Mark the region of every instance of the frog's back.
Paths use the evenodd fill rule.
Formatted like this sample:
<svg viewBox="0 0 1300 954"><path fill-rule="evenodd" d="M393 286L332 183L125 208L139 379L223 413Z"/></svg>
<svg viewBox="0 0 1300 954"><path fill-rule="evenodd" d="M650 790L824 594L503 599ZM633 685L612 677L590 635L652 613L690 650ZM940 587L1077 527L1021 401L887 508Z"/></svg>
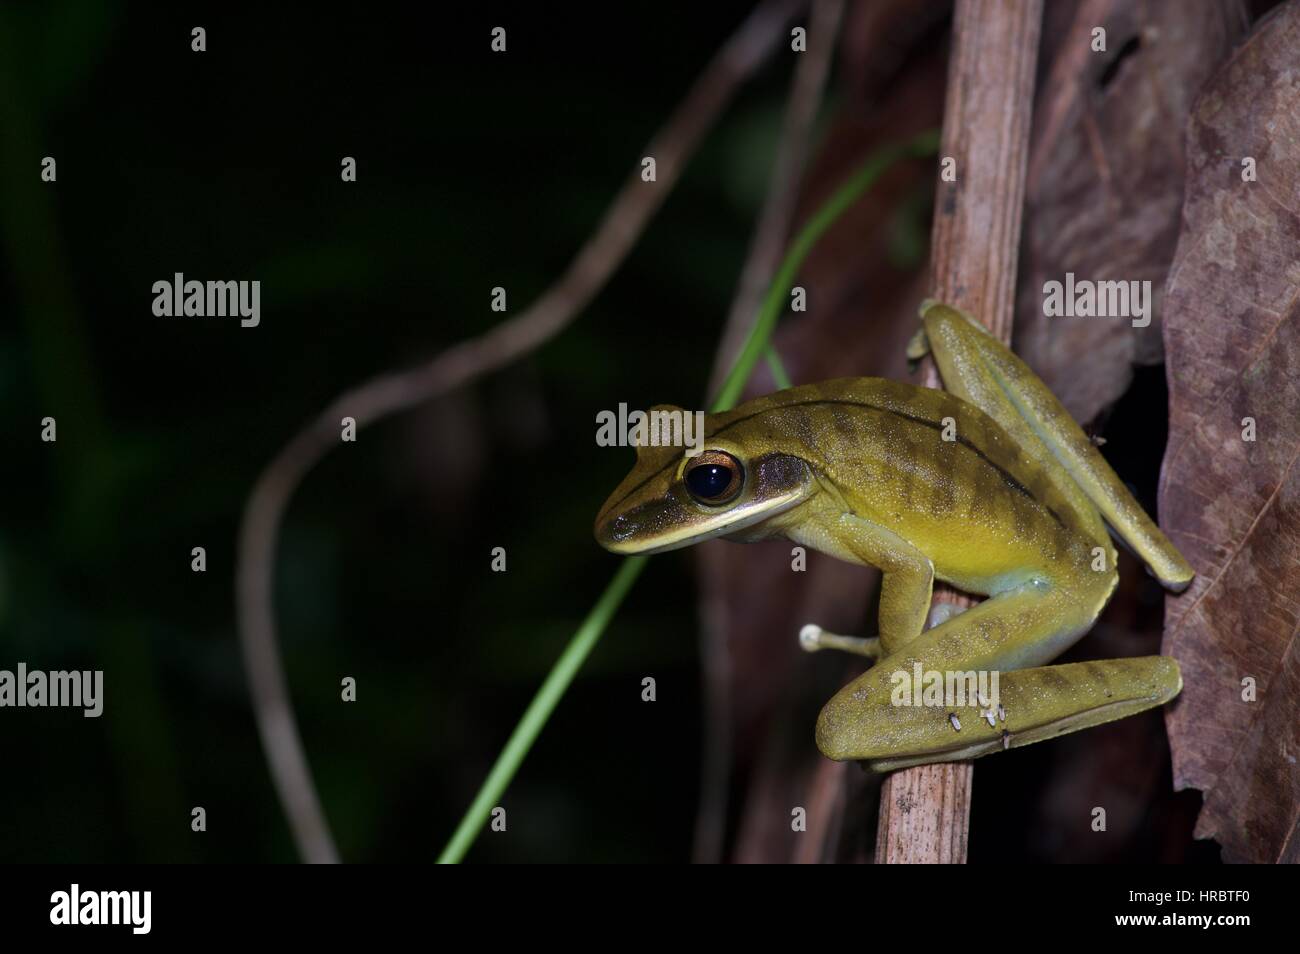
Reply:
<svg viewBox="0 0 1300 954"><path fill-rule="evenodd" d="M896 531L931 555L938 571L946 560L954 565L943 576L961 583L967 572L997 575L997 565L1023 566L1026 558L1079 561L1092 545L1086 520L1058 488L1047 463L1028 456L996 421L974 406L947 392L880 378L843 378L781 391L707 418L706 434L732 434L763 446L773 446L807 460L858 514Z"/></svg>

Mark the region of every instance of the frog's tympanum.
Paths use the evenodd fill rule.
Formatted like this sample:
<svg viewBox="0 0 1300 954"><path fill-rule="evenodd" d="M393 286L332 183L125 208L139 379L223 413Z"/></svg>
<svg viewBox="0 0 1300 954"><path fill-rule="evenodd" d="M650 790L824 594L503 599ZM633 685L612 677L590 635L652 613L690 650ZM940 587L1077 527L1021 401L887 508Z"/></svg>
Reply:
<svg viewBox="0 0 1300 954"><path fill-rule="evenodd" d="M601 509L594 528L600 545L617 554L653 554L716 537L745 541L779 538L883 571L877 638L849 640L876 663L827 702L815 727L818 747L829 758L865 760L879 771L932 762L968 759L1118 719L1167 702L1182 689L1177 661L1159 656L1045 666L1089 630L1117 585L1116 560L1107 525L1169 590L1184 590L1194 571L1136 502L1087 436L1034 373L975 320L948 306L927 301L908 357L933 353L947 392L877 378L849 378L787 389L706 417L703 450L641 445L634 468ZM914 673L967 674L995 674L997 699L983 692L960 710L947 694L926 704L899 704L898 685ZM935 580L987 599L925 630Z"/></svg>

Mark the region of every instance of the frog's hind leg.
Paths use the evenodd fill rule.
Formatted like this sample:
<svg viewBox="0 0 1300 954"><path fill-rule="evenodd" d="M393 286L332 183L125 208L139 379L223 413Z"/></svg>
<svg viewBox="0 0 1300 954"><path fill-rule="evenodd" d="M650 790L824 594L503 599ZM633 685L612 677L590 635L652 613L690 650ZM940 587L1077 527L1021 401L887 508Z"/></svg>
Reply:
<svg viewBox="0 0 1300 954"><path fill-rule="evenodd" d="M903 718L911 724L895 728L920 743L914 747L872 746L843 758L865 759L874 771L885 772L933 762L964 760L1044 740L1130 716L1170 701L1181 690L1182 682L1177 662L1170 657L1152 656L1055 665L1001 673L997 690L970 707L911 708Z"/></svg>
<svg viewBox="0 0 1300 954"><path fill-rule="evenodd" d="M1044 467L1062 492L1075 501L1085 496L1166 587L1178 592L1187 587L1195 572L1127 490L1098 450L1043 382L1025 364L971 316L945 305L927 301L921 308L924 331L909 345L908 357L916 360L929 350L934 356L946 389L980 408L998 422L1019 444L1046 464L1054 460L1065 473L1050 466Z"/></svg>
<svg viewBox="0 0 1300 954"><path fill-rule="evenodd" d="M1028 586L995 596L928 631L885 658L840 691L824 707L817 723L817 745L824 755L835 760L866 760L879 772L934 762L965 760L1111 721L1163 704L1181 691L1181 678L1176 661L1164 656L1041 666L1092 621L1077 609L1079 595Z"/></svg>

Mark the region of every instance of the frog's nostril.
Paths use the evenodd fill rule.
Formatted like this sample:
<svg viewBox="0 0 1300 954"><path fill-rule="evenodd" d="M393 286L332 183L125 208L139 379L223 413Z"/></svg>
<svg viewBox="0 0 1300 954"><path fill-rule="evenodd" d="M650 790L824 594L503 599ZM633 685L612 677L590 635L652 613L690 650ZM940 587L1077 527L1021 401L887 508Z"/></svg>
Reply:
<svg viewBox="0 0 1300 954"><path fill-rule="evenodd" d="M628 519L626 515L616 515L614 516L601 516L597 521L595 531L596 538L602 545L606 545L621 542L633 534L635 528L633 522Z"/></svg>

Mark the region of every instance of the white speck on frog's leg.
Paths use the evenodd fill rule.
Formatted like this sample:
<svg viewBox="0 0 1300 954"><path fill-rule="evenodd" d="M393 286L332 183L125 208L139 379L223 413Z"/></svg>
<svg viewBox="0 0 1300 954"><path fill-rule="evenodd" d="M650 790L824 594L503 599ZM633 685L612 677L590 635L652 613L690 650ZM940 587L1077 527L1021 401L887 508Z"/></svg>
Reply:
<svg viewBox="0 0 1300 954"><path fill-rule="evenodd" d="M961 731L961 724L956 714L951 712L949 715L949 720L955 731Z"/></svg>

